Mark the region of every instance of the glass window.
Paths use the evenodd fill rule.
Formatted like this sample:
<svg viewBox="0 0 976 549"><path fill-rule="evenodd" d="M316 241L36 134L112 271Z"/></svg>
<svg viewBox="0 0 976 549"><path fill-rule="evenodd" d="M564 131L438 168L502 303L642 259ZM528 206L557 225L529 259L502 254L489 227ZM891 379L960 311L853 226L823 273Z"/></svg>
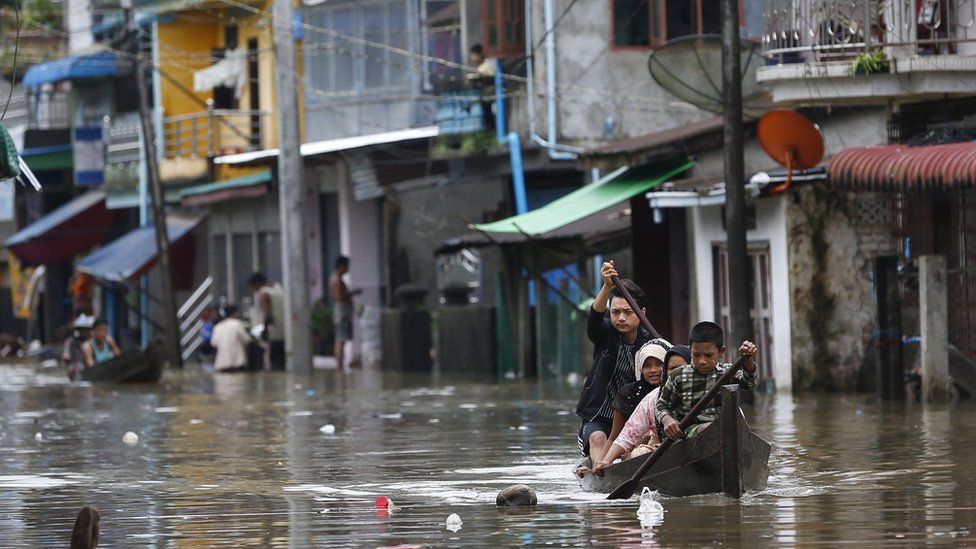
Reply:
<svg viewBox="0 0 976 549"><path fill-rule="evenodd" d="M651 45L650 26L650 12L648 0L613 0L613 26L614 46L621 47L646 46Z"/></svg>

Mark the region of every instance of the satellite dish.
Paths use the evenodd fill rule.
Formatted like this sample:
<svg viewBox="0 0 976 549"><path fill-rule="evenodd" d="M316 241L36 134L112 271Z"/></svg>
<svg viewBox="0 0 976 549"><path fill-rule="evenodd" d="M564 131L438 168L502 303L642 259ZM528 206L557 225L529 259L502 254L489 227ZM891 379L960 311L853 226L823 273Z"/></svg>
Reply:
<svg viewBox="0 0 976 549"><path fill-rule="evenodd" d="M822 160L824 153L824 145L822 136L817 126L806 117L792 110L778 109L766 113L759 121L757 128L757 138L767 155L787 169L787 179L785 183L771 190L774 195L788 188L792 180L793 170L802 170L814 168Z"/></svg>
<svg viewBox="0 0 976 549"><path fill-rule="evenodd" d="M694 35L674 39L656 48L649 58L648 67L651 77L663 88L679 99L705 110L718 114L723 113L721 35ZM758 83L755 71L766 63L760 52L760 43L742 39L740 48L742 80L743 112L747 115L757 117L773 107L768 88Z"/></svg>

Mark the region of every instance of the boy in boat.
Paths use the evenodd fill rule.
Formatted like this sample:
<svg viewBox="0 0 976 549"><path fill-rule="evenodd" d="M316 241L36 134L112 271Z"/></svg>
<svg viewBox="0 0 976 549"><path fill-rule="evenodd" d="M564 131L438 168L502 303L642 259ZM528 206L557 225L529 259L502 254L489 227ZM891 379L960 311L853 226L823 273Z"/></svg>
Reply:
<svg viewBox="0 0 976 549"><path fill-rule="evenodd" d="M578 445L583 456L589 456L592 464L601 460L607 448L607 443L612 427L612 400L623 386L636 381L634 361L636 352L650 339L650 334L639 326L639 317L613 285L612 277L617 276L613 261L604 263L601 269L603 284L590 309L587 321L587 335L594 344L594 363L588 374L575 413L583 420L578 435ZM644 292L630 280L621 280L621 284L625 287L643 311Z"/></svg>
<svg viewBox="0 0 976 549"><path fill-rule="evenodd" d="M655 410L661 389L659 385L640 401L611 445L604 458L593 466L592 473L602 477L602 470L611 464L618 458L623 456L628 459L653 451L660 442L662 433L655 419ZM654 345L655 339L643 347L637 354L638 362L643 362L643 373L645 380L657 370L659 379L666 380L670 373L689 363L691 353L686 345L674 345L665 353L659 353L660 346ZM664 365L668 367L664 373Z"/></svg>
<svg viewBox="0 0 976 549"><path fill-rule="evenodd" d="M92 333L92 337L84 343L83 348L86 363L88 367L92 367L99 363L104 362L120 355L121 351L113 338L108 332L108 322L102 318L97 318L93 324Z"/></svg>
<svg viewBox="0 0 976 549"><path fill-rule="evenodd" d="M680 429L679 423L731 365L717 363L725 351L723 328L713 322L700 322L693 327L689 335L692 363L675 371L661 390L656 406L656 418L663 428L665 434L674 440L697 435L716 418L719 410L719 403L714 399L704 408L685 433ZM735 380L747 390L757 387L759 375L755 358L758 351L757 346L749 341L743 341L737 352L746 358L744 365L735 375Z"/></svg>

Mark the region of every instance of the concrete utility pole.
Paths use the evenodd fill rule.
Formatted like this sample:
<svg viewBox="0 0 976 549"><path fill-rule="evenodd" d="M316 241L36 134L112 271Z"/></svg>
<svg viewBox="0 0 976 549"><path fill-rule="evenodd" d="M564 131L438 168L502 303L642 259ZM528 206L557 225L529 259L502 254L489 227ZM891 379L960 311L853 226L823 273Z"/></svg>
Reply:
<svg viewBox="0 0 976 549"><path fill-rule="evenodd" d="M173 366L182 367L182 359L175 293L172 281L171 260L165 212L165 203L159 175L157 153L152 118L150 111L147 88L145 80L145 64L142 58L139 46L138 33L130 0L124 0L127 35L126 51L133 57L139 100L139 109L147 173L149 182L153 221L154 223L158 262L162 291L164 339L164 354Z"/></svg>
<svg viewBox="0 0 976 549"><path fill-rule="evenodd" d="M304 169L300 152L300 145L295 40L293 26L294 21L291 0L274 0L273 21L277 113L279 210L285 297L285 330L288 353L287 369L294 372L311 373L312 361L310 341L310 304L304 234L306 223L304 196Z"/></svg>
<svg viewBox="0 0 976 549"><path fill-rule="evenodd" d="M722 34L723 92L724 117L723 134L725 159L726 219L727 243L729 259L729 271L731 330L726 339L730 346L737 346L745 339L752 339L752 323L750 317L749 285L750 285L747 248L743 130L739 17L737 0L721 0Z"/></svg>
<svg viewBox="0 0 976 549"><path fill-rule="evenodd" d="M950 399L950 378L948 369L949 359L947 287L946 257L941 255L925 255L920 257L919 262L920 313L922 392L924 402L944 402Z"/></svg>

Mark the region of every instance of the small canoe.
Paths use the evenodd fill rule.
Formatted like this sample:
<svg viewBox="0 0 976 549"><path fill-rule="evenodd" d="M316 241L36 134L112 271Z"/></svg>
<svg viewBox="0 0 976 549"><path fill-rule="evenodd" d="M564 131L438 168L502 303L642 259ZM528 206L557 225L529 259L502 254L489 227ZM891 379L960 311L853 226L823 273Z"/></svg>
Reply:
<svg viewBox="0 0 976 549"><path fill-rule="evenodd" d="M771 445L753 432L739 409L736 386L724 386L719 394L722 404L719 418L694 437L676 442L641 479L637 494L646 486L663 494L674 496L685 496L714 493L725 493L733 497L740 497L743 491L761 490L765 485L769 474L768 465ZM619 462L605 468L602 478L589 473L578 479L584 491L608 494L631 477L649 455L645 455ZM590 460L586 457L579 465L590 466Z"/></svg>
<svg viewBox="0 0 976 549"><path fill-rule="evenodd" d="M109 360L97 364L93 367L84 369L81 374L81 379L85 381L115 383L157 383L162 377L162 364L154 345L150 344L145 350L139 350L128 352Z"/></svg>

